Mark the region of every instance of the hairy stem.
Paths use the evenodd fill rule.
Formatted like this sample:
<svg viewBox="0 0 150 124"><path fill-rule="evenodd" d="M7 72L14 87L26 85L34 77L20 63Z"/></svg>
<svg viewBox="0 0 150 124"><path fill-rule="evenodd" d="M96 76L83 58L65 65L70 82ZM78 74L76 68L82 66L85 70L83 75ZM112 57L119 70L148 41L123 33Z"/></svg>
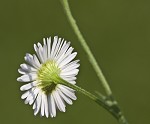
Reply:
<svg viewBox="0 0 150 124"><path fill-rule="evenodd" d="M108 96L109 96L113 93L112 92L102 72L95 58L86 42L77 25L75 20L72 15L70 9L68 2L68 0L60 0L63 6L65 13L67 16L68 20L70 23L70 24L76 35L81 44L87 55L89 60L93 67L96 72L97 75L100 81L101 81L104 88Z"/></svg>
<svg viewBox="0 0 150 124"><path fill-rule="evenodd" d="M102 95L98 97L97 97L89 92L75 85L73 85L69 83L62 80L63 84L69 86L69 87L74 89L87 96L103 107L108 111L117 119L120 124L128 124L127 120L126 120L121 111L115 99L113 98L111 89L110 88L102 72L100 67L97 62L89 47L86 42L77 25L75 20L72 15L68 2L68 0L60 0L63 6L64 10L69 22L77 37L82 46L86 53L90 62L94 69L105 90L107 95L106 100L102 99L104 98Z"/></svg>
<svg viewBox="0 0 150 124"><path fill-rule="evenodd" d="M105 98L102 94L98 97L89 92L82 88L76 85L70 84L70 83L66 81L61 78L60 79L59 77L58 82L60 82L60 84L62 84L71 88L79 92L88 97L92 100L94 101L99 105L104 108L116 118L120 124L128 124L127 120L125 118L121 112L118 106L116 101L110 101L109 99L105 99Z"/></svg>

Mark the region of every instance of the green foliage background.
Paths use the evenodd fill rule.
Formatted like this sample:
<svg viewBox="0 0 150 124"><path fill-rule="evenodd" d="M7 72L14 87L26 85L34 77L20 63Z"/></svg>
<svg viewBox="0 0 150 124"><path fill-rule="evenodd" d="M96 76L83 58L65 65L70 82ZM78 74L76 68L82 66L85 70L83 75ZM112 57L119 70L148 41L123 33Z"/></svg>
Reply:
<svg viewBox="0 0 150 124"><path fill-rule="evenodd" d="M19 89L22 84L16 81L16 78L20 75L16 72L20 64L24 62L23 58L26 52L33 53L33 44L43 40L41 38L57 35L66 39L72 42L72 45L78 53L77 58L81 60L80 72L78 76L77 84L82 87L91 91L97 90L104 92L101 85L96 76L96 75L88 61L86 56L82 48L70 26L65 16L59 0L0 0L0 58L1 56L0 65L0 73L1 77L0 84L0 123L6 124L15 123L28 124L26 123L39 124L94 124L100 123L103 124L117 124L116 120L102 108L82 95L77 93L78 99L72 106L67 106L67 112L65 113L58 112L57 117L53 119L49 118L41 118L39 115L35 117L30 105L25 105L23 101L20 97L22 93ZM150 123L150 75L150 1L144 0L69 0L72 12L81 30L103 71L112 89L114 94L126 116L131 124L146 124Z"/></svg>

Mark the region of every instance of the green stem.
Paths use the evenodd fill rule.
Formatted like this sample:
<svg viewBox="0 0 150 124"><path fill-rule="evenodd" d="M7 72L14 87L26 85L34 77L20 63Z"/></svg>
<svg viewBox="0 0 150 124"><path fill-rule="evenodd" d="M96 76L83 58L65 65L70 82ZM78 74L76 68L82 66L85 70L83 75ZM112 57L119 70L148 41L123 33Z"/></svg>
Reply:
<svg viewBox="0 0 150 124"><path fill-rule="evenodd" d="M56 83L57 82L62 82L59 84L62 84L71 88L79 92L88 97L92 100L96 102L96 103L104 108L116 118L120 124L128 124L127 120L125 118L118 107L117 103L115 102L117 101L113 101L113 102L109 100L103 98L106 98L102 95L101 95L98 97L87 91L76 85L70 84L70 83L66 81L61 78L57 77Z"/></svg>
<svg viewBox="0 0 150 124"><path fill-rule="evenodd" d="M121 111L117 103L114 99L112 95L112 92L101 70L101 69L98 64L95 58L86 42L79 29L74 18L73 17L69 7L68 0L60 0L63 6L64 10L69 22L77 37L86 53L90 62L92 65L100 81L101 81L104 88L108 97L107 98L109 99L105 100L104 100L102 96L97 97L89 92L75 85L73 85L63 80L62 79L63 84L78 91L83 94L87 96L103 107L113 115L118 120L120 124L128 124L127 120L126 120Z"/></svg>
<svg viewBox="0 0 150 124"><path fill-rule="evenodd" d="M60 0L62 4L66 15L67 15L68 19L68 22L69 20L71 26L78 38L78 39L80 42L85 51L88 56L89 60L93 67L96 72L99 79L101 81L104 88L108 96L111 96L112 92L102 72L95 58L87 44L78 27L75 20L72 15L70 9L68 2L68 0Z"/></svg>

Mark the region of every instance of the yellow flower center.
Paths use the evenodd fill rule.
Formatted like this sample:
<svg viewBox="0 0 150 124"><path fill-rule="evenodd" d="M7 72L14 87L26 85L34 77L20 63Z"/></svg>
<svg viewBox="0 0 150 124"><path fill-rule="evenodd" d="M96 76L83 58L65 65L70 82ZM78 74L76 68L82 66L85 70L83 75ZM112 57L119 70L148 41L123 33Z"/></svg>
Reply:
<svg viewBox="0 0 150 124"><path fill-rule="evenodd" d="M57 81L56 83L58 77L59 77L60 72L60 68L57 66L56 62L52 60L48 60L46 63L42 64L41 68L39 69L37 74L38 76L38 83L39 81L38 85L42 90L43 91L47 94L51 92L53 91L51 90L54 90L57 83Z"/></svg>

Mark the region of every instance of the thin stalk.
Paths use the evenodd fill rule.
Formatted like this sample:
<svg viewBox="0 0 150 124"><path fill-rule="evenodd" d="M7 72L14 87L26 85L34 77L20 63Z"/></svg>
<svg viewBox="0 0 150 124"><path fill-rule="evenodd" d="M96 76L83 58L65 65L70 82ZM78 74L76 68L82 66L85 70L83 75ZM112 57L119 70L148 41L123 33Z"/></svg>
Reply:
<svg viewBox="0 0 150 124"><path fill-rule="evenodd" d="M107 100L102 99L104 98L104 97L100 95L98 97L83 89L75 85L73 85L69 83L64 80L62 80L63 84L78 91L83 94L87 96L91 99L93 100L101 106L105 108L108 111L117 119L120 124L128 124L127 120L126 120L117 104L116 99L115 101L112 95L112 92L107 82L107 81L104 76L101 69L96 60L89 47L86 42L77 25L75 20L72 15L68 2L68 0L60 0L63 6L63 8L70 24L78 39L86 53L90 62L94 69L105 90L107 95Z"/></svg>
<svg viewBox="0 0 150 124"><path fill-rule="evenodd" d="M76 85L71 84L63 79L58 77L57 78L56 82L60 82L60 84L62 84L75 90L86 96L97 103L99 105L104 108L116 118L120 124L128 124L127 120L125 118L122 114L119 108L118 107L117 103L115 102L113 102L109 100L104 99L104 97L105 96L101 95L98 97L94 95L86 90Z"/></svg>
<svg viewBox="0 0 150 124"><path fill-rule="evenodd" d="M68 2L68 0L60 0L63 6L63 8L70 24L76 35L81 44L87 55L89 60L93 67L96 72L97 75L99 79L102 83L103 86L105 90L107 95L110 96L111 96L112 92L102 72L100 67L97 62L89 47L86 42L77 25L75 20L72 15Z"/></svg>

